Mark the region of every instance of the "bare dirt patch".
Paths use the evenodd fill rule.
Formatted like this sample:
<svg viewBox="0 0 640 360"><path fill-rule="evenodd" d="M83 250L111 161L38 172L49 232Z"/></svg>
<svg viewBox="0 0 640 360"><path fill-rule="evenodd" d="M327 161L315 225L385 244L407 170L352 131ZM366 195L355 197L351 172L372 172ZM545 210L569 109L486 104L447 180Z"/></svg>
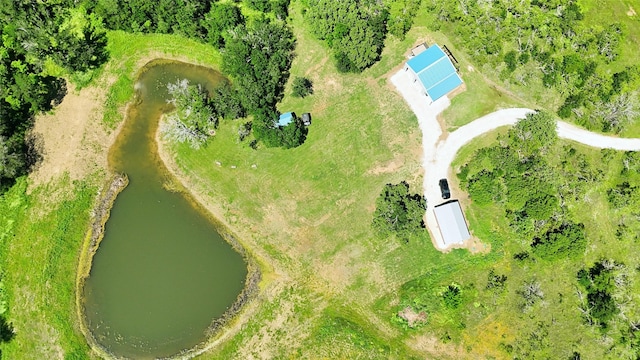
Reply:
<svg viewBox="0 0 640 360"><path fill-rule="evenodd" d="M427 314L423 311L417 312L411 307L408 306L398 312L398 316L407 321L409 327L413 328L414 327L427 321Z"/></svg>
<svg viewBox="0 0 640 360"><path fill-rule="evenodd" d="M377 175L388 173L392 173L395 172L401 168L403 164L399 161L395 159L394 159L389 162L385 164L379 164L375 166L367 172L368 174Z"/></svg>
<svg viewBox="0 0 640 360"><path fill-rule="evenodd" d="M80 179L100 169L105 169L107 165L106 150L113 139L113 134L108 136L101 123L105 93L102 88L94 87L87 88L77 91L73 84L67 83L69 91L59 106L54 109L52 113L37 116L32 133L42 141L43 160L30 176L36 186L67 173L72 180Z"/></svg>
<svg viewBox="0 0 640 360"><path fill-rule="evenodd" d="M632 17L637 15L637 14L634 8L630 5L629 4L629 9L626 14L628 15L626 16Z"/></svg>

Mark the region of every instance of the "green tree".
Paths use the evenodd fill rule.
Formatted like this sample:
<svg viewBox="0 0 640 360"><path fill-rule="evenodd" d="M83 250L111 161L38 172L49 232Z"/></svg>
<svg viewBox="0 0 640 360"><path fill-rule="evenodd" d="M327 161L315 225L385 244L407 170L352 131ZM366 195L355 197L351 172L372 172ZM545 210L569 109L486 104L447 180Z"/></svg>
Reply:
<svg viewBox="0 0 640 360"><path fill-rule="evenodd" d="M394 234L399 238L408 241L413 235L424 231L424 224L423 219L426 208L426 201L421 195L409 193L409 184L404 181L398 184L386 184L376 202L376 208L373 218L373 227L380 236L386 237Z"/></svg>
<svg viewBox="0 0 640 360"><path fill-rule="evenodd" d="M20 152L17 152L9 147L5 138L0 134L0 193L2 193L7 187L13 183L13 179L22 174L25 166L24 157Z"/></svg>
<svg viewBox="0 0 640 360"><path fill-rule="evenodd" d="M234 119L241 118L246 116L246 109L243 107L237 91L228 81L223 81L220 85L215 88L212 97L213 100L212 105L214 108L216 113L222 117L228 119Z"/></svg>
<svg viewBox="0 0 640 360"><path fill-rule="evenodd" d="M271 12L275 15L277 19L282 20L286 19L289 13L288 6L289 8L290 0L272 0L271 5Z"/></svg>
<svg viewBox="0 0 640 360"><path fill-rule="evenodd" d="M549 219L554 212L559 212L560 208L558 198L555 196L547 194L543 194L530 198L525 204L523 210L528 216L538 220L545 220Z"/></svg>
<svg viewBox="0 0 640 360"><path fill-rule="evenodd" d="M401 39L404 39L405 34L409 31L412 25L413 21L422 0L392 0L389 4L389 14L387 24L388 32Z"/></svg>
<svg viewBox="0 0 640 360"><path fill-rule="evenodd" d="M306 139L307 134L308 130L304 125L300 119L296 118L295 120L280 130L281 132L282 140L280 146L287 148L293 148L303 144Z"/></svg>
<svg viewBox="0 0 640 360"><path fill-rule="evenodd" d="M514 146L520 151L522 157L529 157L540 152L544 152L551 147L557 142L556 120L552 114L542 111L527 114L525 118L518 121L513 128L508 132Z"/></svg>
<svg viewBox="0 0 640 360"><path fill-rule="evenodd" d="M295 97L299 97L303 98L309 95L313 94L313 83L308 78L304 77L297 77L293 79L292 90L292 95Z"/></svg>
<svg viewBox="0 0 640 360"><path fill-rule="evenodd" d="M244 0L244 2L249 8L265 13L270 12L271 8L271 0Z"/></svg>
<svg viewBox="0 0 640 360"><path fill-rule="evenodd" d="M516 51L511 51L507 52L504 57L504 62L506 63L508 72L512 72L515 71L518 65L517 60L517 55Z"/></svg>
<svg viewBox="0 0 640 360"><path fill-rule="evenodd" d="M531 245L534 254L544 259L551 260L555 260L563 258L573 258L583 254L586 249L587 240L586 239L583 224L567 223L557 228L548 231L541 236L535 239Z"/></svg>
<svg viewBox="0 0 640 360"><path fill-rule="evenodd" d="M334 51L338 69L342 71L361 71L370 66L377 61L382 50L387 31L386 24L388 13L382 2L367 0L347 0L343 1L325 0L309 0L309 8L307 14L312 30L317 37L326 41Z"/></svg>
<svg viewBox="0 0 640 360"><path fill-rule="evenodd" d="M85 2L93 12L105 20L105 25L110 29L134 32L157 33L176 33L193 39L204 39L206 31L203 26L203 20L210 9L212 1L186 0L129 0L125 1L111 0L100 0L93 2Z"/></svg>
<svg viewBox="0 0 640 360"><path fill-rule="evenodd" d="M607 191L607 195L608 201L612 208L619 209L636 203L640 201L640 192L636 186L632 186L628 181L623 181Z"/></svg>
<svg viewBox="0 0 640 360"><path fill-rule="evenodd" d="M175 111L168 116L161 129L164 136L171 140L189 143L191 147L197 149L205 143L207 139L218 125L218 117L206 91L200 85L190 85L186 79L173 84L168 84L169 94L173 96L172 102L175 106Z"/></svg>
<svg viewBox="0 0 640 360"><path fill-rule="evenodd" d="M282 97L285 84L289 76L289 71L294 54L295 41L291 30L283 24L263 17L252 22L250 26L240 25L235 28L233 32L225 34L225 50L223 54L222 68L224 72L232 77L240 99L244 107L250 113L255 114L259 109L273 108Z"/></svg>
<svg viewBox="0 0 640 360"><path fill-rule="evenodd" d="M616 290L615 271L623 266L609 260L600 260L587 270L581 269L577 274L578 283L587 290L587 299L586 314L597 321L603 327L607 327L608 322L614 318L619 312L619 310L614 299L611 294Z"/></svg>
<svg viewBox="0 0 640 360"><path fill-rule="evenodd" d="M461 291L458 285L454 284L450 284L445 290L442 295L442 297L445 307L452 309L456 309L461 305L462 301Z"/></svg>
<svg viewBox="0 0 640 360"><path fill-rule="evenodd" d="M488 172L483 170L470 179L468 185L468 190L473 201L479 204L488 204L500 199L504 191L500 183L496 177L496 173Z"/></svg>
<svg viewBox="0 0 640 360"><path fill-rule="evenodd" d="M207 42L218 48L223 48L225 44L224 35L225 32L237 26L245 23L245 19L237 5L230 3L214 3L211 7L210 11L206 14L203 20L203 26L206 31L206 36Z"/></svg>

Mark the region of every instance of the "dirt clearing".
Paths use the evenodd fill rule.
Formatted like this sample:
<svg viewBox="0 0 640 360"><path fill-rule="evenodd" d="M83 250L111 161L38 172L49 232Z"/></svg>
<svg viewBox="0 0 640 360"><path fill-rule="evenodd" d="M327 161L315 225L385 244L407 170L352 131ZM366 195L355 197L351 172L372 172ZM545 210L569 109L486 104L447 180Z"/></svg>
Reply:
<svg viewBox="0 0 640 360"><path fill-rule="evenodd" d="M107 149L117 132L108 135L101 123L105 93L102 88L90 87L77 91L73 84L67 83L68 91L61 104L50 113L37 116L32 133L38 143L43 159L30 176L36 186L67 173L72 180L80 179L98 170L107 168Z"/></svg>

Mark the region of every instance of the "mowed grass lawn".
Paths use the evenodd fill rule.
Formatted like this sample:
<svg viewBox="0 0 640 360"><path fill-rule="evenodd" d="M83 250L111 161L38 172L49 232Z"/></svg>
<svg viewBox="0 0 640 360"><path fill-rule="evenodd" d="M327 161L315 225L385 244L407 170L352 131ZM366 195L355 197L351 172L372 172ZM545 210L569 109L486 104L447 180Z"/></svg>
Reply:
<svg viewBox="0 0 640 360"><path fill-rule="evenodd" d="M81 359L87 356L89 348L80 332L75 303L75 283L79 252L88 227L90 214L96 193L96 179L74 182L64 177L27 191L27 179L20 178L17 184L0 198L0 260L2 264L3 300L7 302L9 310L7 314L8 322L12 324L15 334L14 340L2 345L3 359Z"/></svg>

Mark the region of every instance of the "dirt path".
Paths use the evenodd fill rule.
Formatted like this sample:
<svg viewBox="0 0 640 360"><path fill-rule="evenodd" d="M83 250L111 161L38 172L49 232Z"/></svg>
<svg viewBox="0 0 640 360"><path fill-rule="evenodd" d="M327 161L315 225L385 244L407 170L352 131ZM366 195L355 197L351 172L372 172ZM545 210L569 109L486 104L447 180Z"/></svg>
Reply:
<svg viewBox="0 0 640 360"><path fill-rule="evenodd" d="M408 72L401 70L390 78L392 82L416 115L423 134L423 141L424 193L430 208L444 202L441 195L438 183L440 179L449 177L451 164L460 148L475 138L497 128L514 124L534 110L523 108L502 109L482 117L449 133L438 120L438 115L450 105L449 99L444 97L430 104L417 83L415 83ZM586 145L599 148L610 148L618 150L625 150L640 151L640 139L626 139L607 136L591 132L558 120L557 131L559 137L579 142ZM442 251L455 247L466 247L467 244L456 244L452 246L446 246L442 237L433 211L428 209L425 216L428 229L435 247Z"/></svg>

